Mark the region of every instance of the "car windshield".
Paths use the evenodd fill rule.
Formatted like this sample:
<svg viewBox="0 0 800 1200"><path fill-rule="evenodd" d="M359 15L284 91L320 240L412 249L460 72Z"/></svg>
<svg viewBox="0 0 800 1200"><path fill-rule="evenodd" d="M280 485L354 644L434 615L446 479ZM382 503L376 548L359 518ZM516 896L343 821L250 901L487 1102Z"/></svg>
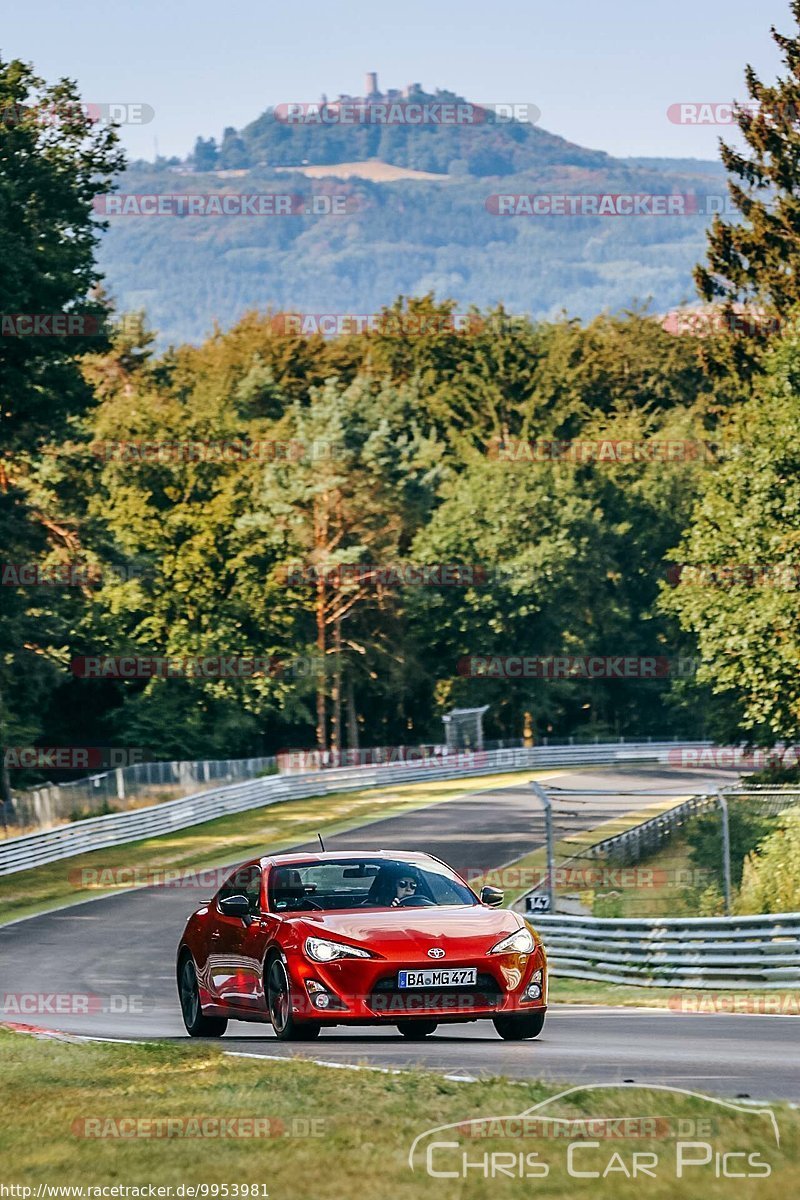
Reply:
<svg viewBox="0 0 800 1200"><path fill-rule="evenodd" d="M276 912L292 912L365 908L409 908L474 905L478 903L474 894L443 865L434 863L418 864L400 860L372 859L368 858L332 860L276 866L270 873L269 890L269 908Z"/></svg>

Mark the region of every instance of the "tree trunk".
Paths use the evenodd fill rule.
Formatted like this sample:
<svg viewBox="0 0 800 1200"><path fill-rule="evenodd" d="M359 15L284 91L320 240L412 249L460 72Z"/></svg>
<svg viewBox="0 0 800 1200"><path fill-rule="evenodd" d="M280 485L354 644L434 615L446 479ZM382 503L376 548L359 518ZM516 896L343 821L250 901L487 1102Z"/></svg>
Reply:
<svg viewBox="0 0 800 1200"><path fill-rule="evenodd" d="M354 694L354 687L352 678L349 674L347 678L346 693L348 736L348 745L351 750L358 751L359 747L359 733Z"/></svg>
<svg viewBox="0 0 800 1200"><path fill-rule="evenodd" d="M337 617L334 626L334 641L335 659L333 689L333 747L336 765L341 765L342 740L342 669L341 650L342 646L341 631L341 619Z"/></svg>
<svg viewBox="0 0 800 1200"><path fill-rule="evenodd" d="M325 588L325 582L320 573L317 583L316 616L317 639L316 643L319 662L317 677L317 690L316 703L317 721L316 736L318 750L323 754L327 749L326 671L325 666L326 661Z"/></svg>

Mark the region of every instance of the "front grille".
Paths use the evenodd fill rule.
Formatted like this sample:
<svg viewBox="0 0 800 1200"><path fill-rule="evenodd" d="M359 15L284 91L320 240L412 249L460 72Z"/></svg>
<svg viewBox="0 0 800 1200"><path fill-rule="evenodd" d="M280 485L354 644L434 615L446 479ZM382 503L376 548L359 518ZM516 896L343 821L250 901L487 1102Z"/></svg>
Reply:
<svg viewBox="0 0 800 1200"><path fill-rule="evenodd" d="M494 977L487 973L478 973L475 986L432 989L399 989L397 985L397 975L387 976L376 982L371 993L366 998L367 1005L376 1012L398 1014L432 1011L440 1013L450 1013L468 1012L476 1008L497 1007L502 1000L504 994Z"/></svg>

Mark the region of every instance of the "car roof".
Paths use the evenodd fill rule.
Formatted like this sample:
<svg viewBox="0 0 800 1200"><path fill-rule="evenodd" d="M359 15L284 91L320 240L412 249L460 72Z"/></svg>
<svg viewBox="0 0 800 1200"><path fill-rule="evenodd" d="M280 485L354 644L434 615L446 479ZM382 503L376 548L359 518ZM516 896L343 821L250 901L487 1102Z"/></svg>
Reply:
<svg viewBox="0 0 800 1200"><path fill-rule="evenodd" d="M263 866L289 865L300 862L324 863L328 861L339 861L346 859L358 862L366 859L407 860L413 862L427 861L432 862L442 861L426 853L401 850L365 851L315 851L268 855L264 856L259 860Z"/></svg>

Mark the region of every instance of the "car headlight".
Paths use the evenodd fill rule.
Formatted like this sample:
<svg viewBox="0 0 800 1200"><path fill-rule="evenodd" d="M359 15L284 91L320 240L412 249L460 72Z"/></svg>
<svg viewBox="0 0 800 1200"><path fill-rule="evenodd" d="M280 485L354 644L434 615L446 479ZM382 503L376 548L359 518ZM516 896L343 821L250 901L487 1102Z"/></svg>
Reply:
<svg viewBox="0 0 800 1200"><path fill-rule="evenodd" d="M523 927L499 941L487 952L491 954L510 953L527 954L533 952L535 945L534 937L527 928Z"/></svg>
<svg viewBox="0 0 800 1200"><path fill-rule="evenodd" d="M359 948L328 940L314 937L308 937L305 942L305 950L308 957L317 962L325 963L344 958L369 958L373 957L369 952Z"/></svg>

